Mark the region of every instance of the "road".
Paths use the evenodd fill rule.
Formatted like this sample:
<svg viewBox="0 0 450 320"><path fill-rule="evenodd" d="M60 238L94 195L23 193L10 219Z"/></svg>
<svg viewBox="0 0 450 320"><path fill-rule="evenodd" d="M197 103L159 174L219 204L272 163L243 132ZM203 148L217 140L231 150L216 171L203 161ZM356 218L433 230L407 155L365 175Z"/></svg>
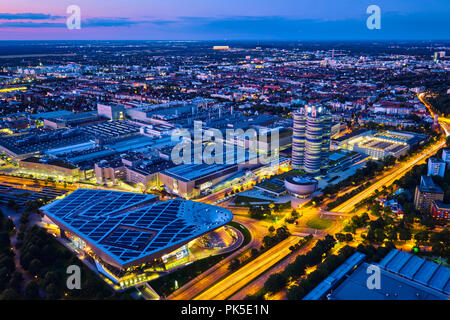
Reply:
<svg viewBox="0 0 450 320"><path fill-rule="evenodd" d="M229 300L242 300L248 295L254 295L264 287L264 284L271 274L282 272L286 266L294 261L298 255L306 254L310 250L312 249L316 242L317 241L310 241L309 243L298 251L287 258L280 263L276 265L271 269L265 271L269 271L262 275L230 297Z"/></svg>
<svg viewBox="0 0 450 320"><path fill-rule="evenodd" d="M196 296L229 273L228 267L230 261L250 249L259 247L260 243L260 239L256 236L259 231L251 224L243 222L239 222L248 228L250 232L252 240L246 245L229 256L190 281L167 297L168 300L191 300Z"/></svg>
<svg viewBox="0 0 450 320"><path fill-rule="evenodd" d="M380 179L374 183L368 188L354 197L343 203L334 209L334 211L344 213L351 212L355 205L368 197L376 190L384 186L388 187L390 185L396 180L402 177L413 167L419 164L427 158L433 155L445 146L446 142L445 138L443 138L431 146L406 162L401 164L386 174ZM450 119L438 115L438 120L441 127L445 131L446 136L450 136ZM418 95L419 100L426 106L433 118L435 115L433 108L424 98L426 94L422 93Z"/></svg>
<svg viewBox="0 0 450 320"><path fill-rule="evenodd" d="M298 237L291 236L248 263L235 272L221 280L193 299L196 300L225 300L244 287L244 286L270 268L291 253L289 247L297 243L301 239Z"/></svg>
<svg viewBox="0 0 450 320"><path fill-rule="evenodd" d="M263 289L265 281L268 279L271 274L282 272L286 267L286 266L294 261L298 255L306 254L315 244L317 239L323 238L326 234L334 234L342 230L343 226L341 217L343 218L350 215L343 215L335 214L331 220L333 221L333 225L329 228L325 230L317 230L309 229L311 234L314 234L315 240L310 242L304 247L281 262L273 267L273 268L244 287L228 299L233 300L242 300L245 296L254 294ZM304 223L314 217L325 217L329 218L332 214L328 212L313 211L313 209L309 209L309 213L305 213L303 217L300 220L304 219ZM305 227L303 232L307 231ZM299 226L295 228L302 228Z"/></svg>
<svg viewBox="0 0 450 320"><path fill-rule="evenodd" d="M352 211L355 205L372 195L376 190L384 186L389 187L394 181L399 179L405 175L411 168L420 163L437 152L440 149L445 146L446 142L445 139L441 139L435 144L423 151L419 153L419 155L413 157L405 163L402 163L392 170L387 173L380 179L375 182L369 187L360 193L338 206L333 211L337 212L348 213Z"/></svg>
<svg viewBox="0 0 450 320"><path fill-rule="evenodd" d="M356 195L333 210L338 215L340 214L350 216L354 206L363 200L369 197L378 189L382 187L391 185L395 180L399 179L415 166L434 154L440 149L445 146L445 139L441 139L431 146L421 152L407 161L395 167L373 183L370 187ZM271 270L248 286L243 287L230 298L235 299L241 299L247 295L259 291L263 286L266 279L273 273L282 271L289 262L294 259L294 255ZM334 234L341 231L343 226L343 220L339 219L334 221L332 226L326 230L326 234ZM445 132L449 137L450 129L449 130L450 120L445 118L439 117L439 123ZM431 106L419 96L419 99L431 110ZM314 216L314 209L309 209L309 215ZM315 214L320 216L320 211ZM251 281L250 279L247 283Z"/></svg>

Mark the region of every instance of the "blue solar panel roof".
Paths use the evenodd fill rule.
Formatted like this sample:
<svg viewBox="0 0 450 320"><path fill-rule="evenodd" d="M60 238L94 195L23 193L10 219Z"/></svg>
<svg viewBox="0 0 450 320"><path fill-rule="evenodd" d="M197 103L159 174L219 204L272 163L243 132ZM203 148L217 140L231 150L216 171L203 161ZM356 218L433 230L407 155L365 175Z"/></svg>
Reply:
<svg viewBox="0 0 450 320"><path fill-rule="evenodd" d="M412 257L405 266L401 269L400 274L404 276L409 279L413 279L414 276L420 268L426 261L416 256L412 256Z"/></svg>
<svg viewBox="0 0 450 320"><path fill-rule="evenodd" d="M341 265L335 270L324 280L304 297L303 300L319 300L341 279L353 268L364 260L366 256L364 253L356 252L350 257Z"/></svg>
<svg viewBox="0 0 450 320"><path fill-rule="evenodd" d="M449 294L448 288L448 284L450 281L450 268L436 264L436 263L423 259L408 253L393 249L389 253L380 263L380 267L384 268L389 271L397 274L403 277L410 279L435 290L443 291L444 293Z"/></svg>
<svg viewBox="0 0 450 320"><path fill-rule="evenodd" d="M387 264L399 253L399 250L395 249L393 249L385 256L379 264L380 267L385 268L386 268Z"/></svg>
<svg viewBox="0 0 450 320"><path fill-rule="evenodd" d="M355 272L333 291L330 297L331 300L417 300L446 300L447 296L441 292L437 291L425 286L419 285L413 281L409 280L391 272L381 269L381 285L380 289L369 289L367 286L367 269L370 265L364 262Z"/></svg>
<svg viewBox="0 0 450 320"><path fill-rule="evenodd" d="M443 291L445 290L446 285L449 281L450 277L450 268L445 267L443 266L439 266L432 279L430 280L429 285L431 287L438 290ZM446 293L449 294L448 290Z"/></svg>
<svg viewBox="0 0 450 320"><path fill-rule="evenodd" d="M389 271L396 273L399 273L402 268L412 257L412 255L400 251L397 254L387 265L386 269Z"/></svg>
<svg viewBox="0 0 450 320"><path fill-rule="evenodd" d="M434 263L426 262L428 263L423 264L419 270L417 272L414 277L414 280L426 286L438 268L439 266L438 264Z"/></svg>
<svg viewBox="0 0 450 320"><path fill-rule="evenodd" d="M50 218L66 227L77 235L101 250L122 265L155 253L161 250L184 243L204 233L215 229L232 220L232 213L226 209L202 203L178 199L155 203L157 196L149 195L101 190L78 189L64 198L54 201L40 209Z"/></svg>

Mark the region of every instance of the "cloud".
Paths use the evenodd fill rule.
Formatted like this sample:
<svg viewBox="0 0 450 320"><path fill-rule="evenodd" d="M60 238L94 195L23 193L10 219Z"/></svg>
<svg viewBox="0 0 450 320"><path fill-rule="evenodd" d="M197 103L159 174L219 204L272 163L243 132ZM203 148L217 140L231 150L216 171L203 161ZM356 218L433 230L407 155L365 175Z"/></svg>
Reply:
<svg viewBox="0 0 450 320"><path fill-rule="evenodd" d="M81 27L84 28L109 27L128 27L142 23L146 21L134 21L127 18L115 17L110 18L106 17L104 18L93 18L81 19ZM22 21L14 21L0 22L0 28L66 28L65 20L62 22L44 22ZM66 17L61 17L65 19Z"/></svg>
<svg viewBox="0 0 450 320"><path fill-rule="evenodd" d="M82 27L127 27L145 22L146 21L135 21L128 18L116 17L112 17L110 18L106 17L104 18L89 18L85 20L82 19Z"/></svg>
<svg viewBox="0 0 450 320"><path fill-rule="evenodd" d="M66 28L66 24L65 23L43 22L21 22L15 21L13 22L4 22L0 23L0 28Z"/></svg>
<svg viewBox="0 0 450 320"><path fill-rule="evenodd" d="M59 16L41 13L0 13L0 20L53 20L58 19L64 17Z"/></svg>
<svg viewBox="0 0 450 320"><path fill-rule="evenodd" d="M164 19L143 16L138 18L114 17L82 17L81 28L90 29L89 34L96 35L95 29L106 28L101 38L107 33L108 38L149 39L150 34L152 39L197 40L216 40L220 39L241 40L381 40L450 39L450 30L448 26L448 16L446 11L441 12L431 12L402 14L394 12L382 13L381 22L381 30L369 30L366 26L367 14L361 14L354 18L329 20L321 19L306 19L281 16L217 16L213 17L191 16L179 16L174 18ZM0 28L66 28L65 17L59 21L41 21L42 14L34 14L35 18L28 21L13 21L12 17L0 23ZM19 17L20 13L13 16Z"/></svg>
<svg viewBox="0 0 450 320"><path fill-rule="evenodd" d="M179 22L176 20L149 20L144 22L147 23L155 25L159 25L164 26L172 24L176 24ZM143 21L142 23L144 23Z"/></svg>
<svg viewBox="0 0 450 320"><path fill-rule="evenodd" d="M256 39L281 40L349 40L354 39L358 40L387 39L450 39L450 33L448 26L448 17L445 12L421 13L402 14L394 12L382 14L380 30L369 30L366 26L367 15L362 14L358 17L350 19L338 19L334 20L289 18L281 16L250 16L196 17L179 17L164 31L181 32L185 34L192 34L195 39L223 39L250 40Z"/></svg>

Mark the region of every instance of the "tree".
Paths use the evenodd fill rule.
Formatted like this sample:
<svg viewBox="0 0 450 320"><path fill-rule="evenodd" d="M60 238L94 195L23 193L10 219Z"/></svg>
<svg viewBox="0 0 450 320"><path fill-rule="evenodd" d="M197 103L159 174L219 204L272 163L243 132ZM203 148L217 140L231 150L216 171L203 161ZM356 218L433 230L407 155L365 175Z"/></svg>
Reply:
<svg viewBox="0 0 450 320"><path fill-rule="evenodd" d="M308 279L313 286L317 286L327 275L325 271L322 269L317 269L308 275Z"/></svg>
<svg viewBox="0 0 450 320"><path fill-rule="evenodd" d="M43 266L42 262L38 259L33 259L30 264L29 268L29 272L34 276L39 275L41 275L43 267Z"/></svg>
<svg viewBox="0 0 450 320"><path fill-rule="evenodd" d="M398 239L397 231L394 229L392 229L388 231L387 235L387 239L393 241L399 240Z"/></svg>
<svg viewBox="0 0 450 320"><path fill-rule="evenodd" d="M430 238L430 243L431 241L432 245L439 243L443 244L446 248L450 247L450 231L448 230L444 230L438 233L433 233Z"/></svg>
<svg viewBox="0 0 450 320"><path fill-rule="evenodd" d="M12 276L8 284L9 288L13 289L17 292L20 292L23 280L23 276L21 272L17 271L15 271Z"/></svg>
<svg viewBox="0 0 450 320"><path fill-rule="evenodd" d="M374 230L370 229L369 229L367 233L366 238L369 241L374 241L375 239L375 234Z"/></svg>
<svg viewBox="0 0 450 320"><path fill-rule="evenodd" d="M46 299L51 300L56 300L60 298L60 294L57 288L54 284L51 283L45 287L45 291L46 295L45 294Z"/></svg>
<svg viewBox="0 0 450 320"><path fill-rule="evenodd" d="M287 265L284 271L284 274L289 278L293 278L295 279L299 277L304 274L306 267L306 259L304 255L299 255L295 260L295 261Z"/></svg>
<svg viewBox="0 0 450 320"><path fill-rule="evenodd" d="M439 243L434 243L432 246L432 253L435 255L440 256L444 256L447 249L443 243L437 242Z"/></svg>
<svg viewBox="0 0 450 320"><path fill-rule="evenodd" d="M345 240L346 242L350 242L353 241L353 237L351 233L347 233L346 235L345 233Z"/></svg>
<svg viewBox="0 0 450 320"><path fill-rule="evenodd" d="M289 237L290 235L290 233L287 227L286 226L282 226L276 230L276 235L279 239L280 241L285 239Z"/></svg>
<svg viewBox="0 0 450 320"><path fill-rule="evenodd" d="M7 206L12 209L15 210L16 210L20 207L19 206L13 199L10 199L8 202Z"/></svg>
<svg viewBox="0 0 450 320"><path fill-rule="evenodd" d="M243 300L250 301L259 301L264 300L264 296L260 294L257 294L253 295L246 295Z"/></svg>
<svg viewBox="0 0 450 320"><path fill-rule="evenodd" d="M10 274L9 270L5 267L1 267L0 270L0 292L7 286L10 280Z"/></svg>
<svg viewBox="0 0 450 320"><path fill-rule="evenodd" d="M411 239L412 237L411 232L409 230L405 229L400 229L399 232L399 239L405 241L407 241Z"/></svg>
<svg viewBox="0 0 450 320"><path fill-rule="evenodd" d="M1 254L0 255L0 267L3 267L7 269L8 273L12 274L15 270L15 264L14 259L11 255Z"/></svg>
<svg viewBox="0 0 450 320"><path fill-rule="evenodd" d="M14 289L10 288L9 288L5 290L1 296L1 300L18 300L19 298L19 294Z"/></svg>
<svg viewBox="0 0 450 320"><path fill-rule="evenodd" d="M393 166L395 164L396 160L396 158L394 156L390 155L388 156L384 159L384 162L385 166L390 167L388 166Z"/></svg>
<svg viewBox="0 0 450 320"><path fill-rule="evenodd" d="M0 229L4 229L2 230L9 232L13 230L15 226L13 221L9 218L6 219L4 219L3 222L3 224L1 220L0 221Z"/></svg>
<svg viewBox="0 0 450 320"><path fill-rule="evenodd" d="M380 216L380 210L379 205L373 205L369 208L371 212L371 214L372 214L376 216Z"/></svg>
<svg viewBox="0 0 450 320"><path fill-rule="evenodd" d="M270 276L266 281L264 285L264 289L269 292L274 293L275 293L281 290L286 286L287 282L286 278L281 274L279 273L275 273Z"/></svg>
<svg viewBox="0 0 450 320"><path fill-rule="evenodd" d="M386 216L390 216L392 213L392 208L389 206L388 206L384 208L384 213Z"/></svg>
<svg viewBox="0 0 450 320"><path fill-rule="evenodd" d="M303 287L301 286L296 285L289 288L286 295L288 300L301 300L305 295L305 291Z"/></svg>
<svg viewBox="0 0 450 320"><path fill-rule="evenodd" d="M233 271L238 269L240 265L240 260L236 258L234 259L230 262L230 264L228 268L231 271Z"/></svg>
<svg viewBox="0 0 450 320"><path fill-rule="evenodd" d="M427 242L429 238L429 232L427 231L421 231L416 234L415 233L414 239L419 242L422 243Z"/></svg>
<svg viewBox="0 0 450 320"><path fill-rule="evenodd" d="M31 280L25 287L24 291L24 295L27 300L33 300L38 299L40 298L39 291L39 286L37 281L35 280Z"/></svg>
<svg viewBox="0 0 450 320"><path fill-rule="evenodd" d="M259 252L258 249L254 248L252 248L251 251L251 257L255 257L258 256Z"/></svg>
<svg viewBox="0 0 450 320"><path fill-rule="evenodd" d="M379 229L376 229L374 233L375 237L375 240L378 242L382 242L386 238L386 234L385 234L383 229L381 228L377 228Z"/></svg>
<svg viewBox="0 0 450 320"><path fill-rule="evenodd" d="M11 244L10 243L10 238L8 232L4 231L0 232L0 250L4 248L9 248Z"/></svg>
<svg viewBox="0 0 450 320"><path fill-rule="evenodd" d="M45 275L44 279L43 286L46 287L50 284L53 284L59 288L61 285L61 278L56 272L52 271L48 271Z"/></svg>
<svg viewBox="0 0 450 320"><path fill-rule="evenodd" d="M264 216L264 212L260 207L252 206L249 211L250 217L251 217L255 219L262 219Z"/></svg>

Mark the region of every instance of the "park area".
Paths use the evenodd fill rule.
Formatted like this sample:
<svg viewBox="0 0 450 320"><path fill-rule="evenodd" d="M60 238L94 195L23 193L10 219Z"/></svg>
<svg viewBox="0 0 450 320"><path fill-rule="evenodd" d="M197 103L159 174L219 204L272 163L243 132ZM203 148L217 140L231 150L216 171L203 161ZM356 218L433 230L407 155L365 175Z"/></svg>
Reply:
<svg viewBox="0 0 450 320"><path fill-rule="evenodd" d="M331 226L333 222L331 220L322 218L312 218L307 222L307 226L314 229L322 230L327 229Z"/></svg>

